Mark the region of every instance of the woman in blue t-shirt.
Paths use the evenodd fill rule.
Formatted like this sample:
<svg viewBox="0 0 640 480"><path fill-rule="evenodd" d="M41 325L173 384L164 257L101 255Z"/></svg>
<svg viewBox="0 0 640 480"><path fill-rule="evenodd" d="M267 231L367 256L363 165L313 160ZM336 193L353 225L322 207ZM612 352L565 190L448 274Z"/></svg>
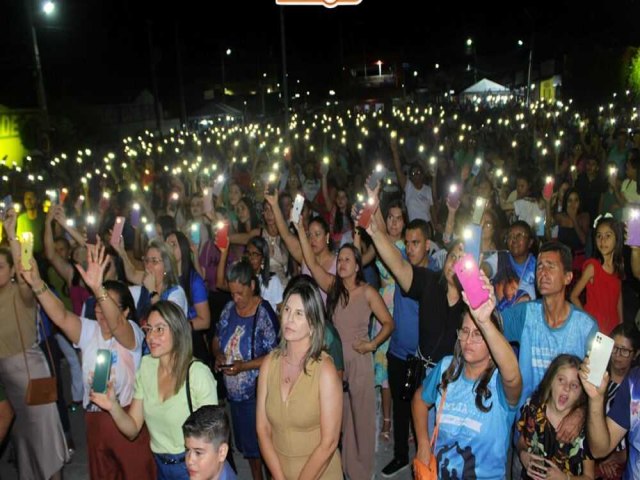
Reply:
<svg viewBox="0 0 640 480"><path fill-rule="evenodd" d="M443 358L431 372L413 397L412 410L418 443L416 459L428 466L432 455L436 456L438 472L444 477L443 471L459 478L504 478L509 438L522 388L522 379L515 354L503 335L500 320L494 313L496 301L493 288L483 273L484 289L491 291L490 299L476 309L470 309L464 313L453 356ZM436 406L438 433L431 446L427 424L428 410L432 405ZM467 297L463 291L463 299L468 306Z"/></svg>
<svg viewBox="0 0 640 480"><path fill-rule="evenodd" d="M181 231L172 231L166 237L166 241L175 258L180 285L185 292L188 304L187 318L191 324L194 356L208 365L210 357L207 346L208 342L205 335L210 326L211 319L207 289L203 279L194 266L191 255L192 251L189 239Z"/></svg>

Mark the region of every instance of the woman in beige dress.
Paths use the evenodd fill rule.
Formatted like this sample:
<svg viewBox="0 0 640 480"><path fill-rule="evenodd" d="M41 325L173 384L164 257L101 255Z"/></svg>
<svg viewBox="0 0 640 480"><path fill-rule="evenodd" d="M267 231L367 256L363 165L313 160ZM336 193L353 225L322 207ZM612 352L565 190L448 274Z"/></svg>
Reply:
<svg viewBox="0 0 640 480"><path fill-rule="evenodd" d="M340 435L343 395L341 382L330 356L323 351L324 341L324 307L318 287L310 277L302 276L291 281L283 302L281 317L281 342L279 348L270 353L261 366L258 384L257 409L257 430L261 452L274 480L315 479L342 480L342 468L337 447Z"/></svg>

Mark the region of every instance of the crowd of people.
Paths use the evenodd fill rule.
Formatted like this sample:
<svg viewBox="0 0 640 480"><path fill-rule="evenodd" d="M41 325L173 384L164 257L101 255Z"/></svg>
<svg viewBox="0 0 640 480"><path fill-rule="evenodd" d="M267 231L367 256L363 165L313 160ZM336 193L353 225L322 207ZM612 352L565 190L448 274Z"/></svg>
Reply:
<svg viewBox="0 0 640 480"><path fill-rule="evenodd" d="M79 152L77 164L88 168L76 183L41 190L37 181L14 174L2 187L0 268L0 438L13 452L20 479L59 478L74 449L68 415L83 408L91 478L235 479L234 451L247 459L253 479L350 479L391 478L411 467L410 443L416 443L415 470L430 465L440 478L640 479L640 369L636 364L640 348L640 136L636 108L629 103L579 113L561 102L523 107L515 102L497 107L476 104L396 108L386 112L335 112L294 116L286 132L269 124L224 126L162 138L151 134L124 140L121 157L105 151L104 166ZM588 383L590 344L599 331L615 342L608 370L600 386ZM456 265L469 253L477 260L487 300L473 307L456 274ZM56 376L58 400L35 405L27 394L33 379ZM111 352L107 388L95 391L101 353ZM393 446L393 460L376 472L376 447ZM62 385L60 358L68 359L71 385Z"/></svg>

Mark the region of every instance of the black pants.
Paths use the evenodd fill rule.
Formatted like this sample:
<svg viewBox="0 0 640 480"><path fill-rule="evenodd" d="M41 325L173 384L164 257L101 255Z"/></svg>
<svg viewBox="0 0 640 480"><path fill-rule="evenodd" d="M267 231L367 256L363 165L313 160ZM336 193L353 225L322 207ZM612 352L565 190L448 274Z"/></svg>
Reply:
<svg viewBox="0 0 640 480"><path fill-rule="evenodd" d="M387 354L388 366L388 378L392 399L393 430L394 444L394 458L401 462L408 462L409 456L408 436L411 425L411 401L406 401L401 398L402 390L405 380L406 361L400 359L388 352Z"/></svg>

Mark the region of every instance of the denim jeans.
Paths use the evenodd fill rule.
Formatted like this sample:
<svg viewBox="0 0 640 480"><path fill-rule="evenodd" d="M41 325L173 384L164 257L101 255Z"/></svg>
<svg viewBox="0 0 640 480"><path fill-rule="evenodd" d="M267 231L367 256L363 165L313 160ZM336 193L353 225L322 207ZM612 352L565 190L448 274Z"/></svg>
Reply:
<svg viewBox="0 0 640 480"><path fill-rule="evenodd" d="M184 453L178 454L158 454L154 453L153 455L157 468L157 480L189 480L189 475L186 466ZM168 462L176 462L174 463L166 463Z"/></svg>

